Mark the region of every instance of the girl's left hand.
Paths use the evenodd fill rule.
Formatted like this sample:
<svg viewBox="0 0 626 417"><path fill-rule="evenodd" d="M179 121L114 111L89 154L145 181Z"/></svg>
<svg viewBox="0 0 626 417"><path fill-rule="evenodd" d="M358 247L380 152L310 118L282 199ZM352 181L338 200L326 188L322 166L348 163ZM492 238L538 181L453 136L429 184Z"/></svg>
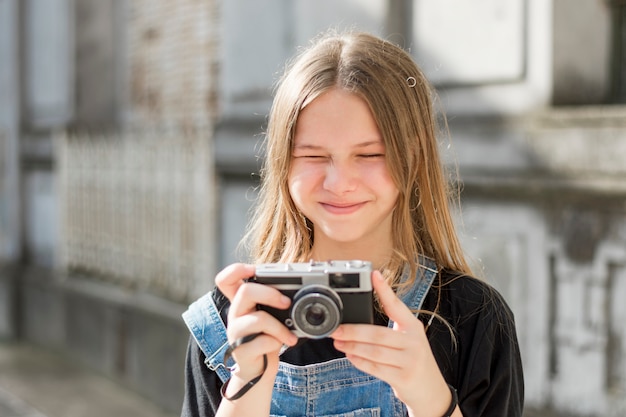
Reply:
<svg viewBox="0 0 626 417"><path fill-rule="evenodd" d="M451 394L431 350L423 324L395 294L391 287L387 284L379 271L374 271L372 277L373 288L378 295L384 311L394 323L393 329L375 325L353 324L342 324L331 336L337 349L343 352L355 367L388 383L393 389L396 396L408 406L410 416L442 416L451 403Z"/></svg>

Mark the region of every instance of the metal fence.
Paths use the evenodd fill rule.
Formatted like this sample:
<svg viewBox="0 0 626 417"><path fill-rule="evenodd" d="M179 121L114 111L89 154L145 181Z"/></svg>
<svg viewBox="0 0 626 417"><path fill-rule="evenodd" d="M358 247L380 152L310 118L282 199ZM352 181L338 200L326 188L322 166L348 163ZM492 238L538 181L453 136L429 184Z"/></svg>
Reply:
<svg viewBox="0 0 626 417"><path fill-rule="evenodd" d="M209 140L200 133L142 133L111 135L64 134L58 137L59 188L61 221L60 248L60 266L69 273L87 272L92 276L124 286L158 294L177 301L186 300L203 290L214 262L211 242L214 214L214 184Z"/></svg>

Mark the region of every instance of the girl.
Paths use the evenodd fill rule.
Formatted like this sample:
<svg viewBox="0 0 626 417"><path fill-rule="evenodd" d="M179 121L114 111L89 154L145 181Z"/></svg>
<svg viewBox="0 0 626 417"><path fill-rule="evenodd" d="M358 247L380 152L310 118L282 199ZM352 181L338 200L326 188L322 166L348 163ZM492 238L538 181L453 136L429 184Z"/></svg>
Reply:
<svg viewBox="0 0 626 417"><path fill-rule="evenodd" d="M257 305L288 309L291 301L273 287L246 281L255 274L255 264L234 264L217 274L216 289L192 304L183 316L191 332L186 368L186 390L182 416L424 416L522 416L523 376L512 313L498 293L482 281L472 278L454 229L450 211L448 183L438 154L435 115L431 101L433 90L409 55L397 46L369 34L349 33L322 37L290 66L280 82L269 117L266 156L258 205L245 241L250 245L254 263L325 261L333 259L370 261L373 265L372 286L377 297L376 324L342 324L329 338L300 340L285 326Z"/></svg>

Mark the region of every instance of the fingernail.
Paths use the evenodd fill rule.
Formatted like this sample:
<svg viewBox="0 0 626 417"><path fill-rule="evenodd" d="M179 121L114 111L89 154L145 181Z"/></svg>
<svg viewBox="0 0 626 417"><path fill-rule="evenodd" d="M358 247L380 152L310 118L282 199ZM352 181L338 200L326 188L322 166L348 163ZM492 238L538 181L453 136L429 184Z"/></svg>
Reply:
<svg viewBox="0 0 626 417"><path fill-rule="evenodd" d="M281 303L284 305L289 305L291 303L291 299L288 297L284 295L281 298Z"/></svg>

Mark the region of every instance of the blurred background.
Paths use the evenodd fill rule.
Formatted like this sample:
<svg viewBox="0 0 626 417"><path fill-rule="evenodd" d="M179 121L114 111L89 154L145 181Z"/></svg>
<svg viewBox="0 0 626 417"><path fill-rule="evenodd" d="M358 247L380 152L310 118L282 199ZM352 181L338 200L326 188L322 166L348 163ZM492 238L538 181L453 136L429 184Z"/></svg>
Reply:
<svg viewBox="0 0 626 417"><path fill-rule="evenodd" d="M626 1L622 0L75 0L0 0L0 416L179 415L183 390L183 367L188 335L180 316L188 304L211 288L216 271L244 255L236 251L254 196L259 149L274 84L287 59L319 32L331 28L353 28L378 34L406 47L438 89L440 108L448 115L450 135L440 139L445 162L461 174L463 211L457 214L460 232L477 274L499 288L514 310L525 369L527 416L626 416L626 105Z"/></svg>

